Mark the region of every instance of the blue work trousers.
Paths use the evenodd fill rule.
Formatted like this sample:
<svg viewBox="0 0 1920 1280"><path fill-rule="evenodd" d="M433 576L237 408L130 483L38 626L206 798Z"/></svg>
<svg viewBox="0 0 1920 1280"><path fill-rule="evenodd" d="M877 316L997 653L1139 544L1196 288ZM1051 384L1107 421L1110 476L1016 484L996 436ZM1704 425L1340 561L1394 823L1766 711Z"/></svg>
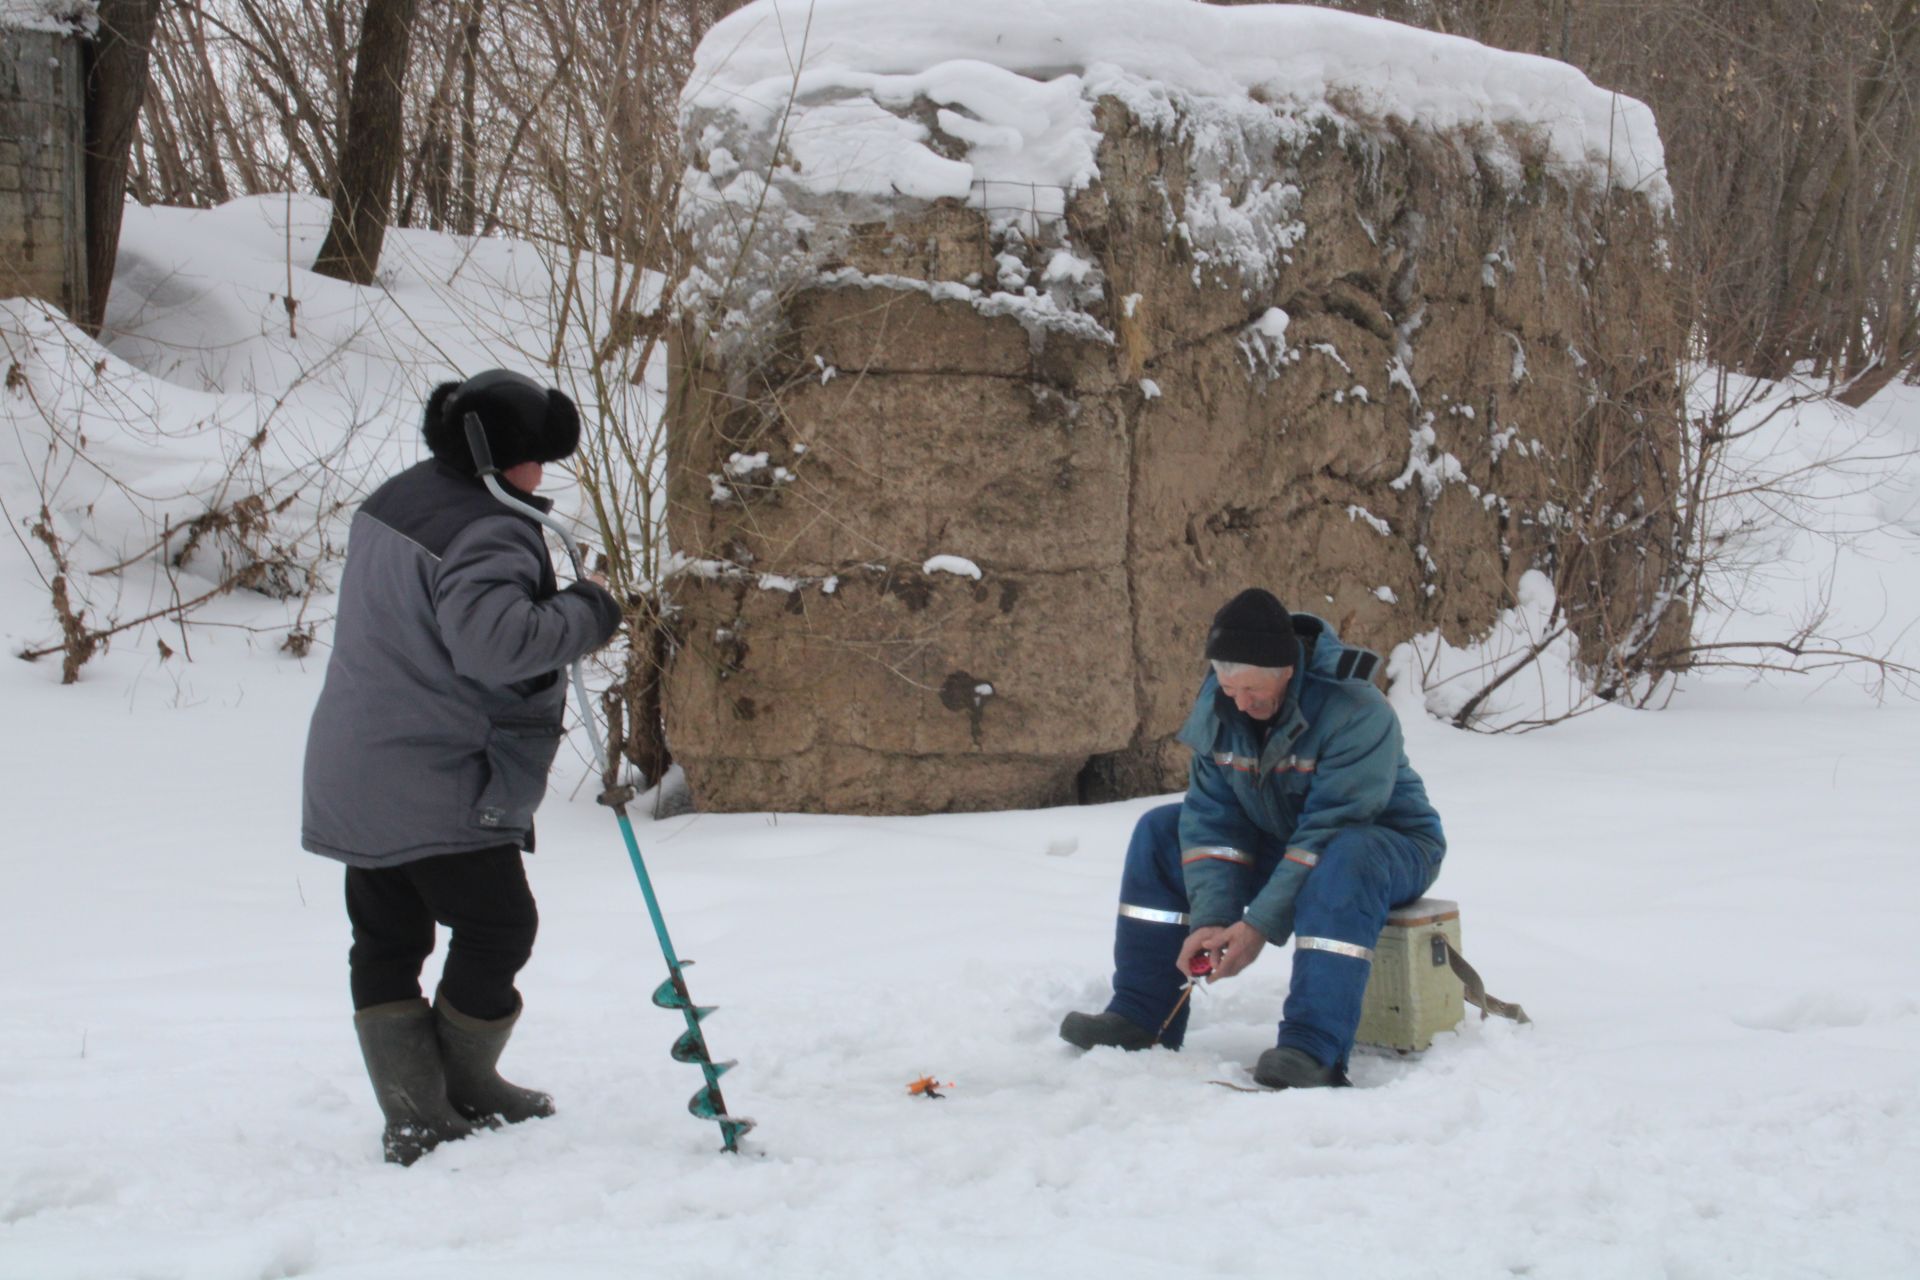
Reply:
<svg viewBox="0 0 1920 1280"><path fill-rule="evenodd" d="M1443 852L1438 846L1381 826L1343 828L1330 842L1296 896L1294 918L1295 952L1290 986L1277 1043L1302 1049L1319 1063L1344 1065L1353 1045L1375 945L1391 908L1418 899L1436 879ZM1152 1031L1163 1027L1159 1043L1177 1049L1183 1041L1190 1005L1168 1020L1185 982L1175 963L1190 930L1178 827L1181 804L1153 808L1137 822L1123 871L1114 950L1114 996L1107 1008ZM1253 850L1249 898L1264 883L1285 850L1273 841Z"/></svg>

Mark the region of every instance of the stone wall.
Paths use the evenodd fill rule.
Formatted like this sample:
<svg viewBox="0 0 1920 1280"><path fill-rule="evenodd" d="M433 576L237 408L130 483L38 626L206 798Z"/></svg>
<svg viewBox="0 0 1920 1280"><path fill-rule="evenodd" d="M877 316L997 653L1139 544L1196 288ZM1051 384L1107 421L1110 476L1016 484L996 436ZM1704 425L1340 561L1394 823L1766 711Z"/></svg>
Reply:
<svg viewBox="0 0 1920 1280"><path fill-rule="evenodd" d="M0 26L0 296L27 296L53 302L71 315L81 315L87 292L81 187L84 108L80 70L80 42L77 36Z"/></svg>
<svg viewBox="0 0 1920 1280"><path fill-rule="evenodd" d="M864 222L781 297L768 343L727 349L683 322L670 357L670 541L692 564L675 582L682 643L669 680L668 737L702 807L896 813L1035 806L1180 788L1185 752L1170 743L1203 672L1198 653L1212 610L1235 590L1259 584L1379 650L1436 627L1458 642L1486 629L1526 568L1547 570L1590 657L1630 650L1657 601L1673 514L1679 344L1654 201L1560 177L1524 136L1489 139L1327 123L1279 142L1267 164L1293 187L1292 231L1260 279L1227 269L1182 231L1194 164L1187 146L1108 99L1100 103L1099 183L1072 198L1062 233L1102 282L1080 330L997 313L938 283L991 278L1006 248L974 209L904 202L889 220ZM1048 246L1016 246L1039 273Z"/></svg>

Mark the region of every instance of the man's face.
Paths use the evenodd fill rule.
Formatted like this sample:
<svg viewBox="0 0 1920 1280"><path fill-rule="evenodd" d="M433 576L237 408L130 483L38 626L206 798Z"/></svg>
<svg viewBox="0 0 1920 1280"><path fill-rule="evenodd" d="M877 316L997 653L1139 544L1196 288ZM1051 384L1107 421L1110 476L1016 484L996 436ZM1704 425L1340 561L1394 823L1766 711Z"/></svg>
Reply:
<svg viewBox="0 0 1920 1280"><path fill-rule="evenodd" d="M524 493L531 494L538 489L543 479L543 465L536 461L526 461L504 469L499 473L509 484Z"/></svg>
<svg viewBox="0 0 1920 1280"><path fill-rule="evenodd" d="M1277 713L1294 670L1289 667L1275 670L1255 669L1244 670L1219 678L1220 687L1242 713L1256 720L1269 720Z"/></svg>

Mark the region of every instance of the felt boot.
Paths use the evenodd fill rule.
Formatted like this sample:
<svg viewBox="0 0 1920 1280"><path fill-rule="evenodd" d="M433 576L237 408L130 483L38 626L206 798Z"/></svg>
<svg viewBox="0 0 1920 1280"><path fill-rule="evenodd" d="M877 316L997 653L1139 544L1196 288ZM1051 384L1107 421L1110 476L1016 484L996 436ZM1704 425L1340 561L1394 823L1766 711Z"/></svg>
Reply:
<svg viewBox="0 0 1920 1280"><path fill-rule="evenodd" d="M1265 1050L1256 1062L1253 1074L1258 1084L1275 1089L1349 1086L1350 1082L1339 1065L1322 1065L1303 1050L1288 1045Z"/></svg>
<svg viewBox="0 0 1920 1280"><path fill-rule="evenodd" d="M1096 1014L1071 1012L1064 1019L1059 1032L1062 1039L1084 1050L1096 1047L1118 1047L1127 1051L1143 1050L1152 1047L1156 1038L1153 1032L1138 1025L1119 1013L1109 1011Z"/></svg>

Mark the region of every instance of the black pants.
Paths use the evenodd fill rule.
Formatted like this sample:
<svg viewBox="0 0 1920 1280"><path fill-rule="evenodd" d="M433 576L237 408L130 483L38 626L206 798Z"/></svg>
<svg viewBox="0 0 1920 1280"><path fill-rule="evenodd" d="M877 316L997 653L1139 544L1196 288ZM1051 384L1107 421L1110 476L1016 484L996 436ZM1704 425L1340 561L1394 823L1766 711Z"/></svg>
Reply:
<svg viewBox="0 0 1920 1280"><path fill-rule="evenodd" d="M354 1009L421 997L421 967L434 948L436 923L446 925L452 933L440 987L441 995L463 1014L488 1020L511 1015L521 1004L513 979L530 957L539 922L519 847L509 844L480 851L437 856L376 870L348 867L345 878L346 905L354 936L348 959Z"/></svg>

